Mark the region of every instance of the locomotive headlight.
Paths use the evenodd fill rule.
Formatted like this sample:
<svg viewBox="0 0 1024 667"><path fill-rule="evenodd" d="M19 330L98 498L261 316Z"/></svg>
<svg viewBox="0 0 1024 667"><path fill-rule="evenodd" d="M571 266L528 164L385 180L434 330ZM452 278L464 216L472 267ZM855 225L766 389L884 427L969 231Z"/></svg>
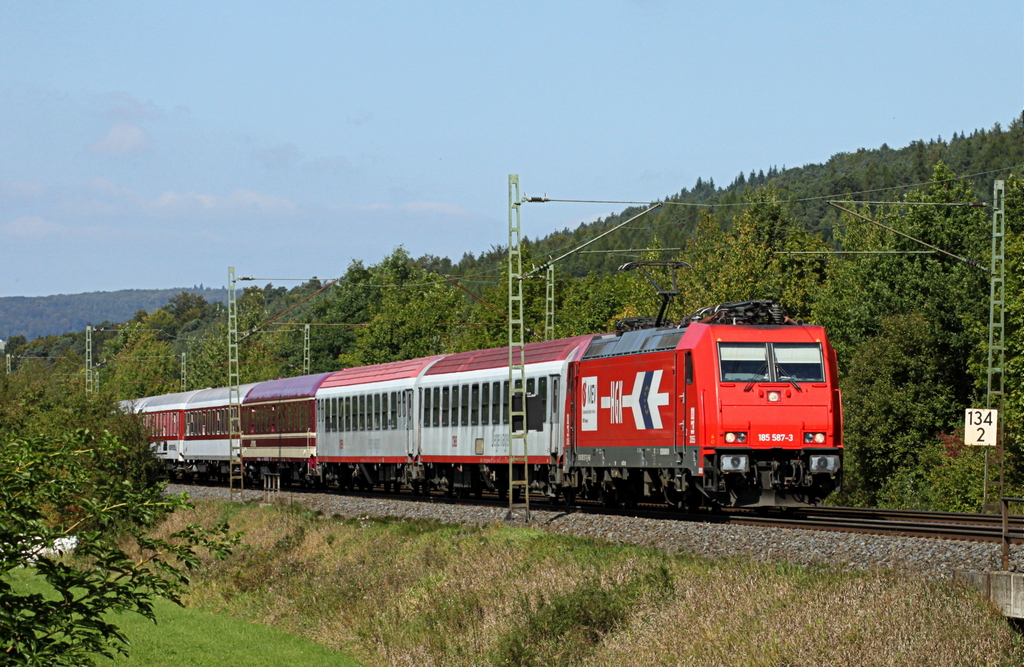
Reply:
<svg viewBox="0 0 1024 667"><path fill-rule="evenodd" d="M822 473L835 474L838 470L840 466L840 460L838 455L811 455L809 459L810 472L815 473Z"/></svg>
<svg viewBox="0 0 1024 667"><path fill-rule="evenodd" d="M720 469L722 473L735 472L745 472L748 468L748 456L743 454L724 454L720 456Z"/></svg>
<svg viewBox="0 0 1024 667"><path fill-rule="evenodd" d="M725 432L725 441L728 443L745 443L747 438L746 432Z"/></svg>
<svg viewBox="0 0 1024 667"><path fill-rule="evenodd" d="M812 443L823 444L826 439L825 433L821 432L806 432L804 435L804 442L809 444Z"/></svg>

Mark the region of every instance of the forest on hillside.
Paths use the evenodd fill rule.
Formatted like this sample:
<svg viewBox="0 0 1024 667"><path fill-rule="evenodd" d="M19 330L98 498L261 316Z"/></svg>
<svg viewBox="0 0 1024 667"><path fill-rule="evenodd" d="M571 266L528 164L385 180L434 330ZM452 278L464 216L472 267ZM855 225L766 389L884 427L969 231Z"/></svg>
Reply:
<svg viewBox="0 0 1024 667"><path fill-rule="evenodd" d="M834 156L828 163L745 176L724 189L704 182L665 201L679 201L607 237L610 248L682 248L678 251L640 253L640 257L685 260L691 267L677 272L679 293L667 314L677 321L703 306L755 298L781 301L790 316L825 326L840 355L847 453L843 504L977 511L981 507L983 451L964 446L960 430L964 408L985 406L993 179L1005 179L1007 239L1007 403L1005 415L1011 485L1023 489L1024 401L1024 283L1024 125L1019 117L1010 126L891 150L887 148ZM413 258L401 247L375 265L353 262L338 281L244 288L238 297L242 383L319 371L506 344L507 289L503 247L453 261L432 257ZM107 397L127 398L227 384L226 307L184 290L160 307L93 334L98 386ZM613 269L629 257L606 254L578 255L557 268L555 335L563 336L612 330L617 319L656 314L659 300L643 275ZM11 339L15 373L43 367L77 391L84 391L84 335L81 331L31 340ZM569 249L637 213L640 209L525 244L526 266L541 264L561 248ZM544 331L545 282L541 277L524 283L526 323L533 341ZM827 205L827 198L858 199L851 214ZM943 251L917 255L924 248L909 236ZM310 325L308 358L304 350L305 324ZM865 221L871 217L905 236Z"/></svg>
<svg viewBox="0 0 1024 667"><path fill-rule="evenodd" d="M0 340L6 340L14 336L20 336L30 340L38 337L80 330L88 325L99 326L121 322L130 318L139 310L154 310L166 304L169 298L183 290L179 289L137 289L35 297L0 297ZM199 284L189 290L211 301L226 301L227 289L208 289Z"/></svg>

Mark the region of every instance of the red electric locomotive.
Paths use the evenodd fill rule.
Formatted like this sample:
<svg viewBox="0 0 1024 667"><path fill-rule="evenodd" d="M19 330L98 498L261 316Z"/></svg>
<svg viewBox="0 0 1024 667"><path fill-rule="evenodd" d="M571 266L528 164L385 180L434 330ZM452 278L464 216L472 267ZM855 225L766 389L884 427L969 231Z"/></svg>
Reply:
<svg viewBox="0 0 1024 667"><path fill-rule="evenodd" d="M836 355L821 327L801 324L784 316L780 307L768 301L750 301L704 309L678 327L644 329L594 338L578 362L570 366L570 399L565 470L567 487L613 502L660 497L671 505L782 506L815 504L839 487L841 479L842 426Z"/></svg>

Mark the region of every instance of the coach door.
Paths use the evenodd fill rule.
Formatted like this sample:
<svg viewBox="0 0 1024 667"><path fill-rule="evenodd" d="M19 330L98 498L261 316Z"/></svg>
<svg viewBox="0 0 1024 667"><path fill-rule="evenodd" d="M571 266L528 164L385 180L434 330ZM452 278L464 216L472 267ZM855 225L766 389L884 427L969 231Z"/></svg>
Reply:
<svg viewBox="0 0 1024 667"><path fill-rule="evenodd" d="M406 389L400 393L401 399L399 409L399 420L398 427L403 430L405 439L405 450L408 456L415 456L417 453L417 435L415 429L414 395L412 389Z"/></svg>
<svg viewBox="0 0 1024 667"><path fill-rule="evenodd" d="M548 452L556 456L559 454L563 436L561 430L560 389L560 375L550 375L548 379L548 392L546 406L546 413L545 420L549 423L548 434Z"/></svg>

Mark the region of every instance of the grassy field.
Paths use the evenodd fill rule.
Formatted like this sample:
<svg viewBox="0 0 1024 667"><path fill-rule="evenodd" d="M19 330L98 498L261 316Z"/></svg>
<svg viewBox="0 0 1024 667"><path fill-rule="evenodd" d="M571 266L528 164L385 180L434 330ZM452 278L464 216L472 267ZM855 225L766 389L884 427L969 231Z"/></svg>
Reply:
<svg viewBox="0 0 1024 667"><path fill-rule="evenodd" d="M157 625L136 614L121 614L117 622L132 644L129 657L119 656L112 660L98 656L95 664L122 667L262 667L269 665L280 667L359 667L359 663L347 655L276 628L255 624L234 616L213 614L195 609L182 608L166 600L158 600L155 605ZM14 572L13 583L19 590L45 593L46 589L40 580L26 571Z"/></svg>
<svg viewBox="0 0 1024 667"><path fill-rule="evenodd" d="M190 607L270 626L354 655L366 665L594 665L744 665L765 667L836 665L1024 665L1024 645L1002 617L965 587L880 572L857 573L746 561L712 561L504 526L473 528L387 519L318 517L297 506L264 507L206 503L162 528L169 532L187 522L229 519L233 530L245 531L244 546L226 561L206 563L196 577L187 601ZM227 661L220 664L289 664Z"/></svg>

